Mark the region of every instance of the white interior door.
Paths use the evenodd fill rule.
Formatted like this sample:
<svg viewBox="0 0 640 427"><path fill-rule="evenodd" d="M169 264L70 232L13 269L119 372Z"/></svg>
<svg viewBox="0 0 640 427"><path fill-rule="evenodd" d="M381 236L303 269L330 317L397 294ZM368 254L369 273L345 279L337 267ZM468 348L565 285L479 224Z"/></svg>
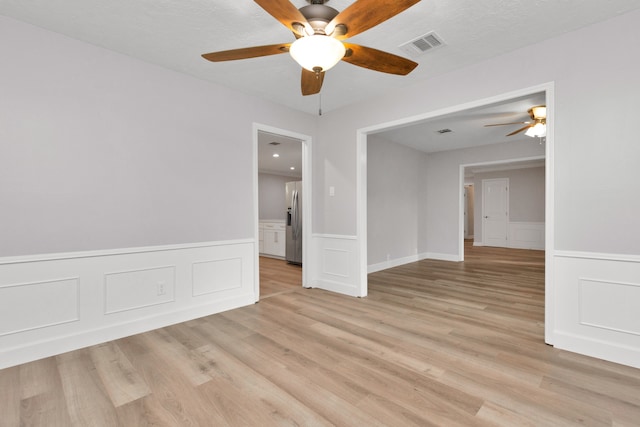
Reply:
<svg viewBox="0 0 640 427"><path fill-rule="evenodd" d="M509 214L508 210L509 202L509 181L505 178L499 179L488 179L482 181L482 235L483 245L487 246L508 247L508 226Z"/></svg>

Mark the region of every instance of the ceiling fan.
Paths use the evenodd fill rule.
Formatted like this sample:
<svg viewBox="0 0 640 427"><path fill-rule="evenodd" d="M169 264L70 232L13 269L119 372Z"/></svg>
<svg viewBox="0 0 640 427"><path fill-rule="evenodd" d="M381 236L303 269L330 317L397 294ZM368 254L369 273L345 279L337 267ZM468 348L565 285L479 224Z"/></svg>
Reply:
<svg viewBox="0 0 640 427"><path fill-rule="evenodd" d="M342 60L351 64L377 71L399 75L408 75L418 64L402 57L375 49L342 41L367 30L395 16L421 0L357 0L341 12L326 5L327 0L307 0L310 4L298 9L288 0L253 0L261 7L293 32L296 38L294 42L228 50L203 54L202 57L213 62L235 60L274 55L288 52L302 67L301 87L302 95L312 95L320 92L326 71Z"/></svg>
<svg viewBox="0 0 640 427"><path fill-rule="evenodd" d="M544 105L532 106L528 111L529 116L531 117L532 121L517 122L485 125L485 127L498 126L521 124L525 124L527 125L508 134L505 136L511 136L526 130L525 135L533 137L541 137L546 136L546 106Z"/></svg>

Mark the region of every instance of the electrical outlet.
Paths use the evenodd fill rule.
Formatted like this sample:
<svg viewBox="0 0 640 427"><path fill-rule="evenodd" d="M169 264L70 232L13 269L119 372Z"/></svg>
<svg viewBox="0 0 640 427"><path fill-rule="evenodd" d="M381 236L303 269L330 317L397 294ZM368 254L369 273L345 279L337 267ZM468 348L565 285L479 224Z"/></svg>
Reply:
<svg viewBox="0 0 640 427"><path fill-rule="evenodd" d="M157 295L160 296L165 295L166 293L166 283L162 281L161 281L157 283Z"/></svg>

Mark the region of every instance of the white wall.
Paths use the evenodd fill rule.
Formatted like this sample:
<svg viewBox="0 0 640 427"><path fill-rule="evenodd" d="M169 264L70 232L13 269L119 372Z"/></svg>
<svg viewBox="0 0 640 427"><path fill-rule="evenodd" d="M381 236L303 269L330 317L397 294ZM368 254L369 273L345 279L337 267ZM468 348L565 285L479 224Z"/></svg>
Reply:
<svg viewBox="0 0 640 427"><path fill-rule="evenodd" d="M0 368L251 303L257 299L255 289L257 241L253 199L253 124L257 123L309 136L315 133L317 117L298 112L0 16L0 94Z"/></svg>
<svg viewBox="0 0 640 427"><path fill-rule="evenodd" d="M0 223L2 239L0 256L106 249L250 238L253 234L252 184L252 123L258 122L310 135L315 131L316 117L297 112L177 73L5 18L0 16L0 51L4 60L0 72L0 89L3 101L0 105L2 155L0 159Z"/></svg>
<svg viewBox="0 0 640 427"><path fill-rule="evenodd" d="M417 260L426 252L427 246L426 224L427 182L426 172L427 166L427 154L411 148L389 142L373 135L368 140L368 167L367 190L368 236L367 240L369 272L399 264Z"/></svg>
<svg viewBox="0 0 640 427"><path fill-rule="evenodd" d="M636 163L640 155L640 146L637 142L637 89L640 85L640 56L634 55L640 42L640 11L636 11L443 75L422 81L392 93L335 111L327 112L321 117L314 161L315 216L314 231L319 234L352 236L358 234L357 211L357 183L359 166L356 155L358 130L454 107L553 82L553 100L549 129L554 141L553 166L555 201L553 222L555 251L548 266L554 274L547 307L548 319L554 319L549 336L556 346L640 366L639 297L640 228L636 227L640 198L631 196L640 192ZM600 298L597 303L603 319L586 323L579 317L581 307L589 311L598 292L583 293L579 290L584 277L597 280L601 287L617 291L616 298L609 300ZM429 224L429 252L457 253L459 243L454 229ZM446 170L443 188L435 188L448 205L455 203L452 189L457 171ZM361 247L356 241L344 255L345 261L360 259ZM440 217L447 208L429 202L427 218ZM359 270L343 280L356 288L360 282L363 272ZM619 304L629 307L630 318L619 317ZM335 186L336 197L327 196L328 186ZM611 263L618 265L620 274L612 275Z"/></svg>
<svg viewBox="0 0 640 427"><path fill-rule="evenodd" d="M557 203L556 214L557 225L556 240L559 249L602 251L614 253L637 253L640 230L634 226L633 212L640 210L640 199L625 196L637 192L640 182L635 175L634 162L640 151L640 145L636 143L635 117L636 113L635 89L640 83L639 56L628 54L638 42L640 31L636 24L640 14L636 11L469 67L417 83L388 95L324 114L320 119L317 151L314 163L317 171L315 187L318 192L316 223L318 232L351 235L356 232L356 130L463 104L550 82L555 82L555 147ZM326 194L328 185L336 185L336 198L330 200ZM589 233L584 230L596 225L603 233ZM601 215L606 207L608 214Z"/></svg>
<svg viewBox="0 0 640 427"><path fill-rule="evenodd" d="M286 216L286 201L285 186L287 182L299 180L300 178L263 173L258 173L259 199L259 220L285 220Z"/></svg>

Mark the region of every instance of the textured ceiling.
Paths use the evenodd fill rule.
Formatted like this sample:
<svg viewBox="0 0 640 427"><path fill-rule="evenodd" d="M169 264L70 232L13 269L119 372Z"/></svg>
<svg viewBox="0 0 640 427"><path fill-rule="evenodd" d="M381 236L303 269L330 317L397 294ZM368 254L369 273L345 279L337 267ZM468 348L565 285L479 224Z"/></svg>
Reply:
<svg viewBox="0 0 640 427"><path fill-rule="evenodd" d="M314 113L318 111L319 99L318 95L305 97L300 94L300 68L287 54L222 63L211 63L201 58L200 54L214 51L293 41L294 35L251 0L0 0L0 14L10 17L155 64L267 99L305 112ZM423 0L401 14L349 40L349 41L407 57L397 46L434 30L445 42L446 46L412 59L420 64L409 76L395 76L372 71L341 62L327 73L322 92L322 107L325 112L458 68L639 8L640 2L636 0ZM346 8L354 0L331 0L328 4L338 10ZM307 4L305 0L292 0L297 8Z"/></svg>

